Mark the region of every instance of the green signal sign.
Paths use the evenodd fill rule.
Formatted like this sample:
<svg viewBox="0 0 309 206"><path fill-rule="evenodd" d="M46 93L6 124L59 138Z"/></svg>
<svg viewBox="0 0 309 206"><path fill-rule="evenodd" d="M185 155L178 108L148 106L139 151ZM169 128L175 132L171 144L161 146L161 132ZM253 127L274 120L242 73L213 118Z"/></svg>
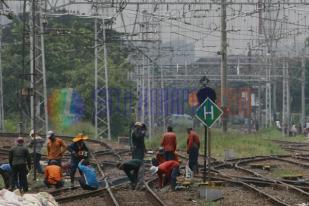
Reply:
<svg viewBox="0 0 309 206"><path fill-rule="evenodd" d="M211 99L207 98L198 108L195 115L204 125L210 128L211 128L214 123L220 118L223 113L223 112Z"/></svg>

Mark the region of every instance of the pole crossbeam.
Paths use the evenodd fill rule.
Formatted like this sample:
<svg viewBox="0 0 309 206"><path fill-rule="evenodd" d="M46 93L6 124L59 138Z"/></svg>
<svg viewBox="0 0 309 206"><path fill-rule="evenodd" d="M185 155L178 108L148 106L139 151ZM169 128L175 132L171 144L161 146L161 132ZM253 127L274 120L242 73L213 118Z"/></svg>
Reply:
<svg viewBox="0 0 309 206"><path fill-rule="evenodd" d="M127 5L181 5L221 5L221 4L220 0L126 0L125 3ZM98 1L92 1L70 0L66 0L61 2L62 6L66 6L75 4L79 4L100 5L106 8L115 7L119 5L124 0L120 0ZM225 3L228 5L250 5L255 6L260 5L264 6L264 3L262 3L258 0L230 0ZM280 1L280 5L309 5L309 2L307 2L303 0L287 0L285 1ZM270 3L270 5L278 5L279 1L275 1ZM8 0L11 1L22 1L20 0ZM49 4L52 5L56 5L54 4Z"/></svg>

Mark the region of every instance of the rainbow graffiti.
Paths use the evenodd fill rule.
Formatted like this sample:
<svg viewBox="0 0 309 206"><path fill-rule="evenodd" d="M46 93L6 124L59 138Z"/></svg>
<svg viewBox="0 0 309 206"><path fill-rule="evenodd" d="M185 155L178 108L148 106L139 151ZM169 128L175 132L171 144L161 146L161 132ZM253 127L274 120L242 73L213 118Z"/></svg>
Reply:
<svg viewBox="0 0 309 206"><path fill-rule="evenodd" d="M50 123L55 127L60 128L67 128L73 124L76 123L81 120L84 114L84 103L80 95L72 88L63 88L65 89L60 89L54 90L48 98L48 111Z"/></svg>

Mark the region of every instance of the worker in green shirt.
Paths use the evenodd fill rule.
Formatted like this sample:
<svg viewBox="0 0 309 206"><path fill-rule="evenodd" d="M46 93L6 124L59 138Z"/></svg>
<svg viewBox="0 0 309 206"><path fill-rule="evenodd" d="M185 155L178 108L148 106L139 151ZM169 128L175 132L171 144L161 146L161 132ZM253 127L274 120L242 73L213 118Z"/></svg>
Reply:
<svg viewBox="0 0 309 206"><path fill-rule="evenodd" d="M119 169L124 171L128 177L131 183L132 188L135 189L138 187L140 182L141 182L143 173L142 168L143 170L143 161L139 159L133 159L119 163L116 165Z"/></svg>

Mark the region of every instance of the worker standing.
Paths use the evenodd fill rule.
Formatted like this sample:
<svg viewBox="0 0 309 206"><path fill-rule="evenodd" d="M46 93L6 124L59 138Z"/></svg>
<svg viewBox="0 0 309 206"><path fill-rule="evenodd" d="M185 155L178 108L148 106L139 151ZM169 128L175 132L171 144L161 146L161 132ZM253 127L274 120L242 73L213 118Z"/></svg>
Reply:
<svg viewBox="0 0 309 206"><path fill-rule="evenodd" d="M16 141L17 145L10 150L9 155L9 163L12 170L11 181L11 185L10 183L11 190L14 190L17 184L20 190L22 188L23 192L27 192L28 190L27 174L29 170L30 172L31 166L31 159L30 154L28 148L24 146L24 140L22 137L18 137Z"/></svg>
<svg viewBox="0 0 309 206"><path fill-rule="evenodd" d="M146 125L140 122L136 122L134 125L133 131L131 135L131 141L132 159L137 159L144 160L145 146L144 140L146 135Z"/></svg>
<svg viewBox="0 0 309 206"><path fill-rule="evenodd" d="M133 159L120 163L119 163L116 165L118 169L122 170L125 172L131 183L131 187L134 189L137 187L139 187L142 181L143 171L143 161L139 159Z"/></svg>
<svg viewBox="0 0 309 206"><path fill-rule="evenodd" d="M55 160L51 160L48 164L45 169L45 177L44 182L47 187L55 186L56 188L60 188L64 186L62 171L61 167L59 166L57 161Z"/></svg>
<svg viewBox="0 0 309 206"><path fill-rule="evenodd" d="M81 173L82 174L80 179L79 180L80 186L85 190L94 190L98 189L99 185L98 181L97 180L95 169L92 167L91 166L88 160L83 159L79 162L78 167L78 168Z"/></svg>
<svg viewBox="0 0 309 206"><path fill-rule="evenodd" d="M58 165L61 166L61 161L64 154L66 150L66 146L64 142L61 138L55 136L55 133L52 131L48 131L47 136L48 140L47 149L47 153L48 153L47 157L50 163L51 160L56 160Z"/></svg>
<svg viewBox="0 0 309 206"><path fill-rule="evenodd" d="M36 152L34 155L32 152L32 157L36 156L35 157L35 168L37 171L37 172L42 174L44 173L40 164L41 157L42 153L42 148L44 144L45 140L43 138L36 134L34 139L34 130L32 130L31 129L30 134L31 139L29 145L28 143L29 148L33 149L35 146L35 150Z"/></svg>
<svg viewBox="0 0 309 206"><path fill-rule="evenodd" d="M187 144L187 154L189 154L189 166L192 171L196 173L198 173L198 159L200 143L199 137L195 131L191 128L188 128L187 131L188 135Z"/></svg>
<svg viewBox="0 0 309 206"><path fill-rule="evenodd" d="M159 177L159 185L161 189L164 186L163 181L163 174L170 183L172 191L173 190L175 190L176 184L176 180L180 173L179 170L179 164L178 162L173 160L169 160L164 162L158 166L153 166L150 168L150 172L153 174L157 174Z"/></svg>
<svg viewBox="0 0 309 206"><path fill-rule="evenodd" d="M168 132L164 133L163 138L161 142L161 145L164 149L165 156L165 160L175 160L175 153L177 145L176 135L173 131L173 128L170 126L167 127L167 131Z"/></svg>
<svg viewBox="0 0 309 206"><path fill-rule="evenodd" d="M74 137L72 141L73 141L73 143L69 145L67 149L71 154L71 170L70 174L71 180L71 187L74 187L74 179L76 171L78 167L79 162L83 159L85 159L89 158L89 150L87 146L84 141L88 139L88 136L85 135L81 133L80 133Z"/></svg>

